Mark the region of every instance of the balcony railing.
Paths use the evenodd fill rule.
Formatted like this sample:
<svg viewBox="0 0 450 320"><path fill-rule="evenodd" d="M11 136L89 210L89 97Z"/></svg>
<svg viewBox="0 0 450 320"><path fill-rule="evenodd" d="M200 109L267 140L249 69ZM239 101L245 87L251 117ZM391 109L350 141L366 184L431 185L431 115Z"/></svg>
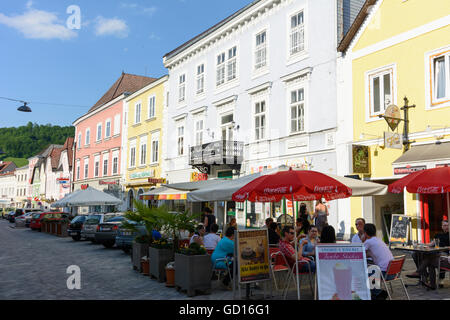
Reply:
<svg viewBox="0 0 450 320"><path fill-rule="evenodd" d="M190 149L189 165L193 166L200 165L220 165L225 164L234 165L241 164L243 160L243 150L244 142L221 140L191 147Z"/></svg>

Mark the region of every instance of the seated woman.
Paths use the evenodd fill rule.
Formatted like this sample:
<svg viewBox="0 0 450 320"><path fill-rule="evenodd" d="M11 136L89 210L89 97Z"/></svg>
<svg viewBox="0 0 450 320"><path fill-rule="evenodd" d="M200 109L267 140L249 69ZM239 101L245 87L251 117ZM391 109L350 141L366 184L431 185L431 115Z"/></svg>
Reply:
<svg viewBox="0 0 450 320"><path fill-rule="evenodd" d="M322 232L320 236L320 243L336 243L336 237L335 230L332 226L328 225L323 227Z"/></svg>
<svg viewBox="0 0 450 320"><path fill-rule="evenodd" d="M315 247L318 242L318 230L316 226L312 225L308 231L308 235L305 240L306 240L306 243L303 248L303 256L305 257L314 258L315 254Z"/></svg>
<svg viewBox="0 0 450 320"><path fill-rule="evenodd" d="M211 256L212 263L214 267L215 260L225 258L234 255L234 237L235 227L229 227L226 231L225 236L220 240ZM227 267L223 261L220 261L215 264L215 269L226 269ZM231 279L229 274L223 280L223 284L227 288ZM232 274L233 267L231 262L229 268Z"/></svg>
<svg viewBox="0 0 450 320"><path fill-rule="evenodd" d="M195 233L194 234L190 239L190 240L189 244L196 243L200 245L200 246L204 245L204 242L203 237L205 233L205 229L204 225L200 224L199 224L196 229Z"/></svg>
<svg viewBox="0 0 450 320"><path fill-rule="evenodd" d="M279 245L280 250L285 257L290 267L291 268L295 267L295 261L306 262L306 263L299 264L299 272L308 272L310 268L311 272L315 272L315 262L307 258L302 256L303 249L305 244L306 244L306 240L303 240L301 244L298 247L297 256L294 248L291 243L294 239L295 232L293 226L285 226L282 231L282 240L280 240Z"/></svg>
<svg viewBox="0 0 450 320"><path fill-rule="evenodd" d="M280 240L280 237L278 231L278 225L276 222L272 222L269 226L268 231L269 241L269 245L278 245Z"/></svg>

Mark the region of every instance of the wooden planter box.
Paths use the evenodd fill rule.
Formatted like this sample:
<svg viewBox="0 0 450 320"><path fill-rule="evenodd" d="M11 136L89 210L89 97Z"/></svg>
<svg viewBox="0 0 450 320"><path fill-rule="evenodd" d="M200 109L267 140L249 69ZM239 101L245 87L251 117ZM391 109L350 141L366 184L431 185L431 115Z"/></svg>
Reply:
<svg viewBox="0 0 450 320"><path fill-rule="evenodd" d="M194 296L196 289L210 294L211 288L211 274L212 266L211 257L208 255L193 255L191 256L175 253L175 286L182 290L186 290L189 297Z"/></svg>
<svg viewBox="0 0 450 320"><path fill-rule="evenodd" d="M57 223L56 228L56 234L59 236L61 236L61 223Z"/></svg>
<svg viewBox="0 0 450 320"><path fill-rule="evenodd" d="M68 233L67 231L68 227L68 223L58 223L58 236L63 237L68 237Z"/></svg>
<svg viewBox="0 0 450 320"><path fill-rule="evenodd" d="M56 228L57 230L56 226L57 228L57 223L53 222L51 224L51 234L56 234L57 231Z"/></svg>
<svg viewBox="0 0 450 320"><path fill-rule="evenodd" d="M51 223L48 222L44 224L46 224L46 233L51 233Z"/></svg>
<svg viewBox="0 0 450 320"><path fill-rule="evenodd" d="M149 247L148 254L150 262L150 275L156 278L160 282L166 281L166 277L165 268L169 262L174 261L173 250L171 249L160 249Z"/></svg>
<svg viewBox="0 0 450 320"><path fill-rule="evenodd" d="M148 255L148 251L149 245L140 243L133 242L132 248L132 252L131 257L133 268L142 272L141 263L141 258Z"/></svg>
<svg viewBox="0 0 450 320"><path fill-rule="evenodd" d="M40 225L41 229L41 232L46 232L46 223L45 222L41 222L41 227Z"/></svg>

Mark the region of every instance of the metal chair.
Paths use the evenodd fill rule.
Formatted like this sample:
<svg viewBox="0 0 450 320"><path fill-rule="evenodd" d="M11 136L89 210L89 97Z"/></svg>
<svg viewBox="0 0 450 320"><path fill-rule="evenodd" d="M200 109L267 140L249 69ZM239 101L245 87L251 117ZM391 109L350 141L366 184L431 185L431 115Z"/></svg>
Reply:
<svg viewBox="0 0 450 320"><path fill-rule="evenodd" d="M308 260L297 260L296 262L298 265L299 273L298 271L299 279L299 288L301 288L301 279L303 275L308 275L309 277L310 287L313 297L315 294L313 286L313 280L311 268L310 264ZM284 292L284 299L286 299L291 279L293 279L293 280L296 285L296 267L295 262L294 264L290 269L288 274L288 278ZM300 271L303 265L307 265L308 269L308 271L304 272Z"/></svg>
<svg viewBox="0 0 450 320"><path fill-rule="evenodd" d="M405 260L405 255L401 255L403 256L398 256L393 259L389 264L387 268L385 276L384 277L382 272L381 276L387 292L390 300L392 300L392 298L387 285L388 282L389 284L392 292L392 282L400 280L408 300L410 300L407 290L403 281L401 277L402 268L404 264ZM389 280L385 280L390 276L394 276L394 278Z"/></svg>
<svg viewBox="0 0 450 320"><path fill-rule="evenodd" d="M439 282L437 288L439 288L439 285L441 281L440 276L441 273L444 272L444 280L445 278L445 273L449 273L450 276L450 268L445 267L441 265L441 258L448 259L449 263L450 261L450 256L441 255L439 258L438 267L438 276Z"/></svg>
<svg viewBox="0 0 450 320"><path fill-rule="evenodd" d="M289 265L284 256L280 250L272 250L272 248L268 248L270 249L271 265L271 270L273 281L274 279L275 288L277 291L280 290L276 279L275 272L280 272L287 271L285 279L285 282L287 278L290 270Z"/></svg>
<svg viewBox="0 0 450 320"><path fill-rule="evenodd" d="M219 280L220 280L220 276L223 274L224 277L225 275L226 277L227 273L231 275L230 269L229 267L232 260L232 258L230 257L227 257L223 258L219 258L214 261L212 268L211 279L215 272ZM222 262L225 263L225 268L216 266L218 262Z"/></svg>

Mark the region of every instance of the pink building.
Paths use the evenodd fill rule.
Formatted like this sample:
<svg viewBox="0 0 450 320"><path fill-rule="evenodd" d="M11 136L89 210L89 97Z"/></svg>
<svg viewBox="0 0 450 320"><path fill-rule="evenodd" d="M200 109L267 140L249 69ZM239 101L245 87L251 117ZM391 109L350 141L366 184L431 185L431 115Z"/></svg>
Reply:
<svg viewBox="0 0 450 320"><path fill-rule="evenodd" d="M74 121L75 133L73 175L73 190L83 189L89 186L110 193L115 196L122 199L123 197L121 162L122 156L122 136L125 113L123 99L127 96L155 81L157 79L123 73L120 77L103 96L86 114Z"/></svg>

